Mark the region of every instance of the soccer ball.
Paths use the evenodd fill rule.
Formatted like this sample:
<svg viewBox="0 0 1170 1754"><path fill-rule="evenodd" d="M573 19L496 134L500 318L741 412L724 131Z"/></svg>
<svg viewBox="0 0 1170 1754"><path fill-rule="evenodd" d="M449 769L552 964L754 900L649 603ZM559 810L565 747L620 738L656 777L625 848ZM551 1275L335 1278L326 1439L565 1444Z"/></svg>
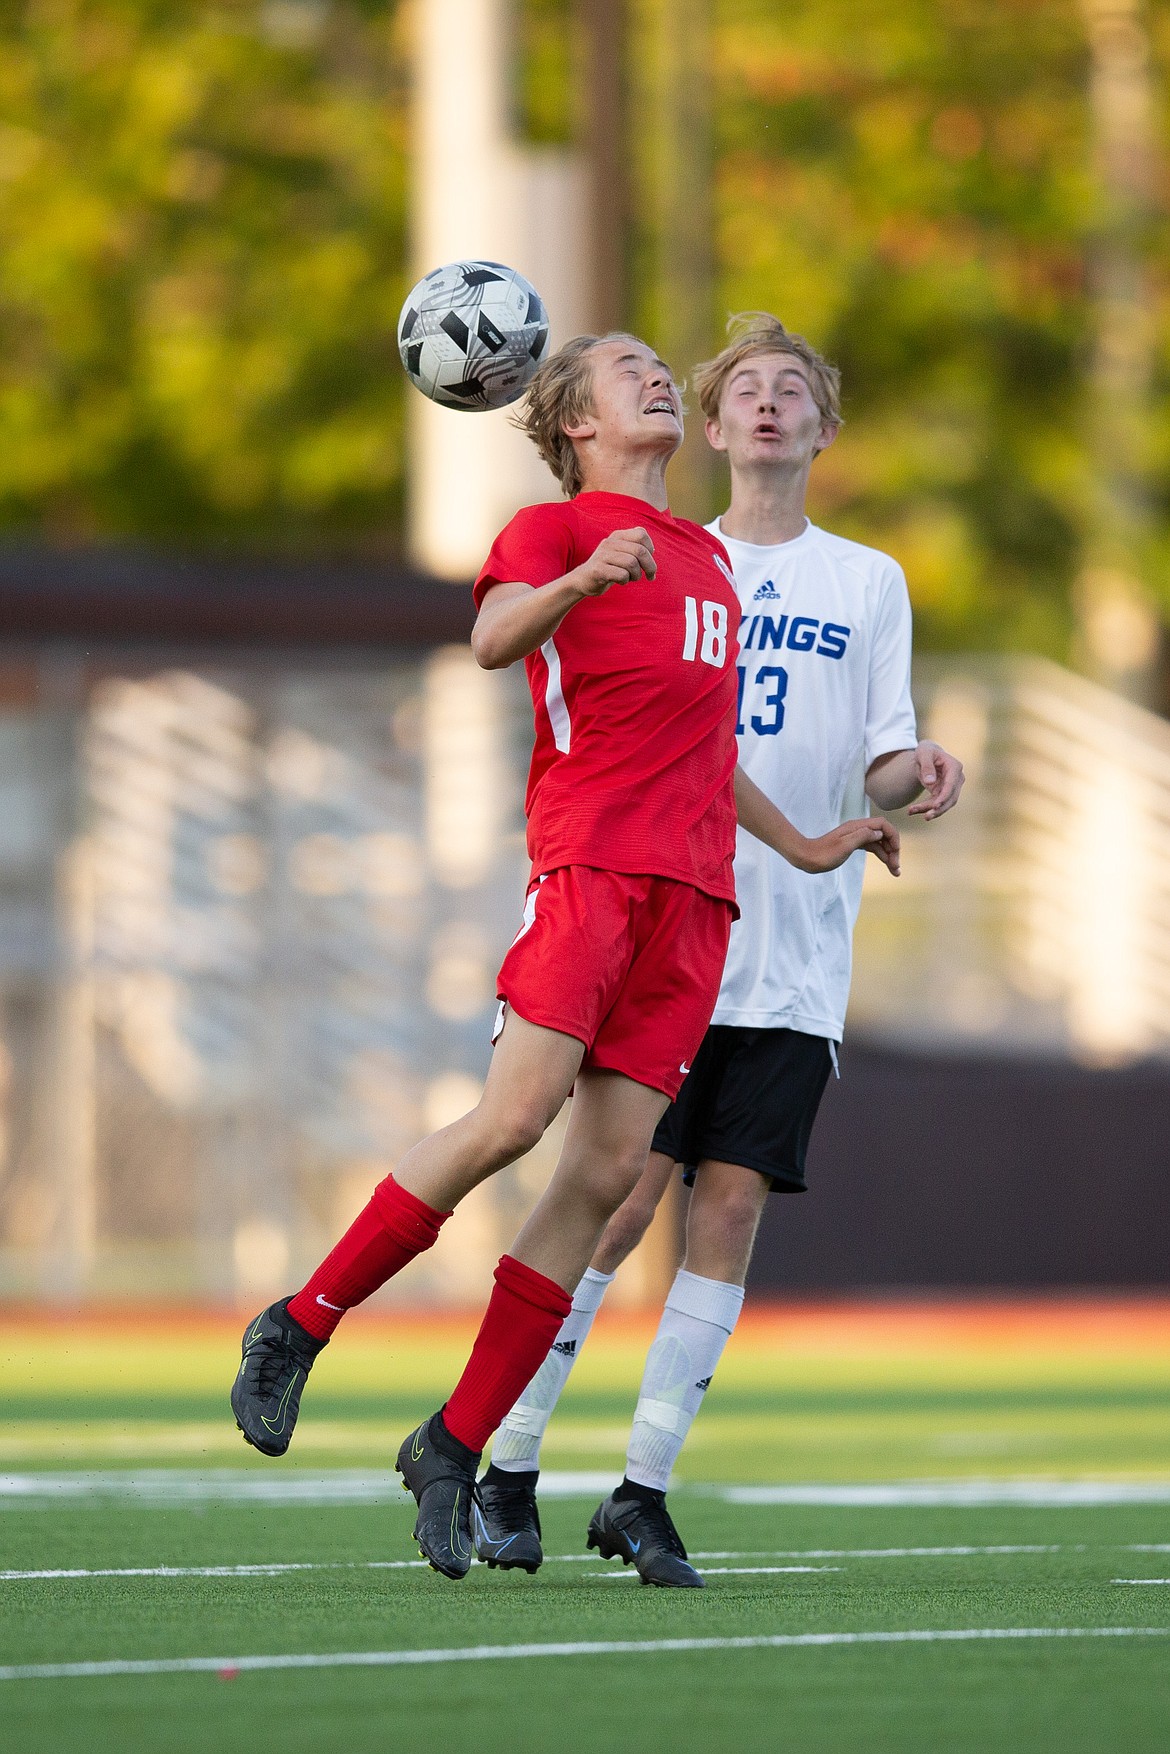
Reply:
<svg viewBox="0 0 1170 1754"><path fill-rule="evenodd" d="M469 411L497 410L519 398L549 351L549 321L542 299L528 281L515 270L491 261L471 260L444 265L425 276L408 294L398 321L398 344L403 365L414 386L444 407Z"/></svg>

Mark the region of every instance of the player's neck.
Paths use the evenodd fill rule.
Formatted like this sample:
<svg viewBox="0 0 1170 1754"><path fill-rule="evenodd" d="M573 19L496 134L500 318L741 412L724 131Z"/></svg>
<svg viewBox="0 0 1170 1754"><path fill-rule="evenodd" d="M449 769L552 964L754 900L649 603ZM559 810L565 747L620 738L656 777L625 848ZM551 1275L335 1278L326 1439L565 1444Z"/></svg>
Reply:
<svg viewBox="0 0 1170 1754"><path fill-rule="evenodd" d="M645 501L659 511L668 510L668 498L665 479L666 458L656 453L638 453L625 457L590 457L582 469L582 492L609 492Z"/></svg>
<svg viewBox="0 0 1170 1754"><path fill-rule="evenodd" d="M762 471L732 471L730 506L720 519L721 532L732 539L759 546L770 546L793 540L802 535L807 523L805 505L808 469L792 472L773 468Z"/></svg>

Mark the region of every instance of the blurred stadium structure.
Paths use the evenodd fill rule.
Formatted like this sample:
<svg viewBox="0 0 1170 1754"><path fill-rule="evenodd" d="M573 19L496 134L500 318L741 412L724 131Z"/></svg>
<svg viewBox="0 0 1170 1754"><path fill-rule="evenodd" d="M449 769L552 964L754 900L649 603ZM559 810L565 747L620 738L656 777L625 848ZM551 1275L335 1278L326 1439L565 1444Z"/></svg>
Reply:
<svg viewBox="0 0 1170 1754"><path fill-rule="evenodd" d="M486 1070L496 967L517 920L526 876L521 807L530 713L520 674L480 672L461 644L421 652L174 656L165 662L7 655L0 774L0 1290L9 1295L254 1295L282 1285L311 1260L413 1139L469 1107ZM899 885L872 866L858 942L853 1026L866 1041L909 1051L1047 1054L1114 1063L1170 1055L1170 731L1161 720L1049 664L1003 658L923 665L919 686L924 727L966 755L972 779L963 810L938 828L912 828ZM398 1292L409 1300L473 1298L552 1165L555 1140L477 1196Z"/></svg>
<svg viewBox="0 0 1170 1754"><path fill-rule="evenodd" d="M1049 662L1024 657L920 664L918 686L924 733L963 753L969 780L962 808L938 830L907 822L906 874L893 885L869 862L851 1014L854 1026L920 1046L943 1043L1068 1054L1094 1065L1170 1054L1170 727L1160 718Z"/></svg>
<svg viewBox="0 0 1170 1754"><path fill-rule="evenodd" d="M495 968L518 917L525 879L521 811L524 727L516 678L480 672L464 646L373 662L173 665L143 673L107 674L85 686L47 660L22 667L36 702L4 713L1 817L5 1289L228 1292L281 1281L364 1201L370 1185L417 1136L458 1116L475 1100L485 1067ZM449 1297L475 1287L481 1260L497 1254L549 1165L542 1158L468 1211L460 1242L435 1253L410 1288L417 1298L440 1282Z"/></svg>

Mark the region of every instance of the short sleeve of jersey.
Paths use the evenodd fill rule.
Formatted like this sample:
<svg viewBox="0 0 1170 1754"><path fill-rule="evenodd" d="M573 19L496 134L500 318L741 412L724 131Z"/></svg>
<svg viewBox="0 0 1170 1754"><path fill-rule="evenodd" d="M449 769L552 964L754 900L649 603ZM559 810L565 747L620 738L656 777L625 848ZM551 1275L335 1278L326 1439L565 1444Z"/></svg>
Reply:
<svg viewBox="0 0 1170 1754"><path fill-rule="evenodd" d="M871 650L866 713L864 762L866 769L880 756L917 745L916 713L911 694L912 612L905 577L898 565L891 561L879 602Z"/></svg>
<svg viewBox="0 0 1170 1754"><path fill-rule="evenodd" d="M491 587L499 583L521 582L537 587L550 583L571 569L576 527L575 515L569 503L552 502L532 505L519 511L498 536L475 582L473 594L477 611L482 605L484 596Z"/></svg>

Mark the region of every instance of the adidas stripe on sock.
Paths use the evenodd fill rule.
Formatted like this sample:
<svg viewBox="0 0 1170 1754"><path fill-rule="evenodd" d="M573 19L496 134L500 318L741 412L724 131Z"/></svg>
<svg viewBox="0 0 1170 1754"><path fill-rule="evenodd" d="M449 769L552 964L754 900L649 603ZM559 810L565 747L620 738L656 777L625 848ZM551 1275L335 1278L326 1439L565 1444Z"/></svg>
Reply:
<svg viewBox="0 0 1170 1754"><path fill-rule="evenodd" d="M593 1324L613 1274L602 1274L588 1267L577 1288L570 1311L540 1368L504 1419L493 1441L492 1466L506 1473L525 1473L538 1469L543 1433Z"/></svg>

